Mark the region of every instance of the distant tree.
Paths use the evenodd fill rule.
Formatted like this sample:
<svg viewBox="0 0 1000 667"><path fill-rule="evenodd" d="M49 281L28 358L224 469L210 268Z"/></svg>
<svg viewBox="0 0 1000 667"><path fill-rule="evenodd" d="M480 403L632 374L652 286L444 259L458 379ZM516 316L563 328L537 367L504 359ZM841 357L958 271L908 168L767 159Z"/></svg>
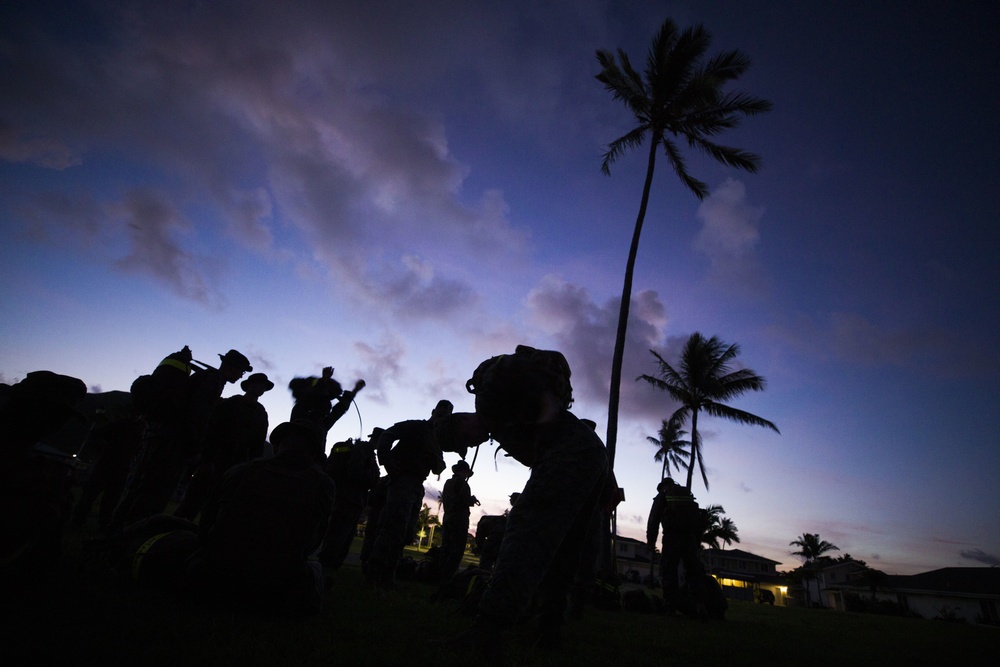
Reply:
<svg viewBox="0 0 1000 667"><path fill-rule="evenodd" d="M817 578L819 564L823 561L828 561L829 557L824 555L831 551L840 549L831 543L820 539L818 534L803 533L800 537L790 543L791 546L798 546L799 550L791 554L803 557L805 561L801 569L801 575L805 583L805 594L807 607L811 606L810 591L808 582Z"/></svg>
<svg viewBox="0 0 1000 667"><path fill-rule="evenodd" d="M682 468L686 469L688 464L690 441L681 439L688 433L681 429L679 424L674 420L664 419L659 430L658 437L648 436L646 441L658 447L653 461L662 462L661 481L666 478L671 467L679 472Z"/></svg>
<svg viewBox="0 0 1000 667"><path fill-rule="evenodd" d="M822 557L827 553L831 551L839 550L838 547L824 540L821 540L818 534L803 533L800 537L790 543L790 546L795 546L799 547L799 551L793 551L791 555L796 555L804 558L807 563L814 562Z"/></svg>
<svg viewBox="0 0 1000 667"><path fill-rule="evenodd" d="M781 433L773 423L756 415L728 406L723 402L737 397L748 391L762 391L765 387L765 379L748 368L733 370L732 365L741 350L737 344L727 345L714 336L707 340L698 331L689 337L681 353L680 364L676 369L656 352L651 350L658 363L658 376L643 375L639 377L657 388L668 392L673 399L681 404L669 420L683 424L689 417L691 421L691 461L688 465L686 488L691 491L693 478L693 462L697 462L706 490L709 486L704 464L701 439L698 429L698 414L703 411L709 415L728 419L740 423L766 427Z"/></svg>
<svg viewBox="0 0 1000 667"><path fill-rule="evenodd" d="M707 516L706 526L700 543L716 549L724 548L732 543L737 543L741 541L738 535L738 530L734 522L731 518L724 516L724 508L720 505L714 505L704 508Z"/></svg>
<svg viewBox="0 0 1000 667"><path fill-rule="evenodd" d="M626 266L611 373L608 428L606 441L612 470L615 458L622 365L637 249L649 198L657 153L662 148L669 163L684 185L702 200L708 193L707 185L689 174L677 140L681 140L727 166L755 173L759 164L759 157L744 150L714 143L714 137L738 125L741 118L769 111L772 103L741 92L722 92L726 84L739 78L750 67L750 60L739 50L726 51L705 60L712 36L700 25L680 31L675 23L668 19L662 25L650 45L643 74L635 70L624 50L598 50L596 54L601 70L596 76L615 100L625 104L634 117L635 127L609 144L601 165L602 172L610 176L610 165L631 149L637 149L649 137L646 175Z"/></svg>
<svg viewBox="0 0 1000 667"><path fill-rule="evenodd" d="M417 524L418 528L418 537L421 533L428 538L428 546L432 546L434 539L434 530L436 526L440 525L439 517L434 513L428 505L424 503L419 511ZM422 536L418 539L422 540Z"/></svg>

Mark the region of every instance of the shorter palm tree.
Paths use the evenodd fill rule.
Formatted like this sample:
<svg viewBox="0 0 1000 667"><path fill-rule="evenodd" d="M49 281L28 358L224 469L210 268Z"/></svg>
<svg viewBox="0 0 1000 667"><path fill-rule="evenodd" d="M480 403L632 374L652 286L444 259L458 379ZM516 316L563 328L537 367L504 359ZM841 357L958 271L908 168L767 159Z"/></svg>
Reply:
<svg viewBox="0 0 1000 667"><path fill-rule="evenodd" d="M705 508L706 518L706 523L700 543L716 549L724 548L732 543L739 543L738 529L732 519L724 516L725 509L720 505L712 505Z"/></svg>
<svg viewBox="0 0 1000 667"><path fill-rule="evenodd" d="M831 543L820 539L818 534L803 533L799 538L790 542L790 546L796 546L800 549L791 553L802 557L806 560L801 569L802 577L806 584L805 588L806 606L811 606L810 591L808 581L817 579L817 564L830 558L826 554L831 551L839 550L839 548Z"/></svg>
<svg viewBox="0 0 1000 667"><path fill-rule="evenodd" d="M671 468L679 472L687 469L690 453L688 449L692 443L682 438L688 433L681 429L681 425L677 420L663 419L658 437L648 436L646 441L658 447L653 461L662 462L661 481L666 478Z"/></svg>
<svg viewBox="0 0 1000 667"><path fill-rule="evenodd" d="M765 427L780 433L774 423L753 414L730 406L724 403L749 391L762 391L766 384L765 379L748 368L733 368L741 349L735 344L727 345L715 336L707 339L700 333L696 332L689 337L682 351L679 365L675 368L654 351L650 350L658 363L658 376L643 374L639 378L666 392L680 405L670 419L681 424L691 418L691 459L688 465L686 487L689 492L692 487L694 463L698 465L705 487L709 487L703 456L701 436L698 430L698 420L701 412L739 423Z"/></svg>
<svg viewBox="0 0 1000 667"><path fill-rule="evenodd" d="M802 556L807 563L811 563L823 557L827 552L839 550L838 547L824 540L821 540L818 534L803 533L798 539L790 542L790 546L798 546L800 550L792 552L792 555Z"/></svg>

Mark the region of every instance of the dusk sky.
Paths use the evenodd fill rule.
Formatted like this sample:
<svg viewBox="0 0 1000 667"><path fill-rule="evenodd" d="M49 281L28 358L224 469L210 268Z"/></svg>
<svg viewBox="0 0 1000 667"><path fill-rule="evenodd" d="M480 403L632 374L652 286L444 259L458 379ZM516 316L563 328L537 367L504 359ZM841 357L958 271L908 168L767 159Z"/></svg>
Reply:
<svg viewBox="0 0 1000 667"><path fill-rule="evenodd" d="M622 158L607 177L598 170L605 145L633 127L631 114L598 83L595 50L623 48L640 67L654 33L667 17L684 27L701 22L713 35L712 52L741 48L754 64L734 86L775 104L720 139L762 156L759 174L740 173L688 152L690 171L713 191L702 203L659 161L637 263L625 364L616 473L628 499L619 509L619 533L640 539L660 471L647 440L676 406L636 376L656 370L651 348L673 362L683 341L695 331L741 345L740 361L767 379L767 389L731 403L774 422L782 433L702 418L709 491L696 475L694 492L701 505L722 504L739 529L740 547L795 568L790 541L809 531L891 575L1000 562L1000 166L1000 6L991 2L932 3L682 2L569 0L548 2L3 2L0 13L0 380L10 384L41 368L82 378L93 391L121 390L185 343L199 360L217 365L219 353L238 348L278 385L263 398L272 427L288 418L288 381L332 365L345 386L362 376L369 384L330 435L329 443L405 419L425 418L440 397L472 411L465 383L480 360L524 344L563 351L573 369L574 413L606 429L608 385L622 279L645 172L645 149ZM484 444L470 484L488 513L500 513L529 472Z"/></svg>

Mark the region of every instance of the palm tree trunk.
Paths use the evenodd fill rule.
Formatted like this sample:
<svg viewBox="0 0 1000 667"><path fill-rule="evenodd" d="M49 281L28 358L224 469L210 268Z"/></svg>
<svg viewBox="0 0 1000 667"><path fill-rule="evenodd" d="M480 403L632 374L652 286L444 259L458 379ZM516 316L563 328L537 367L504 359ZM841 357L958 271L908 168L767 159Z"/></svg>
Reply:
<svg viewBox="0 0 1000 667"><path fill-rule="evenodd" d="M697 464L700 453L699 440L697 428L698 409L696 408L692 410L691 423L691 454L688 467L688 471L686 483L686 489L689 493L692 489L693 475L693 470Z"/></svg>
<svg viewBox="0 0 1000 667"><path fill-rule="evenodd" d="M609 408L606 443L610 469L614 471L614 466L618 425L618 417L620 398L620 389L624 351L627 329L634 270L640 236L646 212L655 164L655 156L659 141L658 137L652 136L645 181L626 266L612 366L610 385Z"/></svg>

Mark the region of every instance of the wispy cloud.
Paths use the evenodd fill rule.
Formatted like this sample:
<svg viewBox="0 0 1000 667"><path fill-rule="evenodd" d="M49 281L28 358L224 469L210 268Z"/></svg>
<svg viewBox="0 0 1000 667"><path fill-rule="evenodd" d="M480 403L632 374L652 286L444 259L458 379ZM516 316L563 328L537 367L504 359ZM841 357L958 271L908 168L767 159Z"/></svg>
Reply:
<svg viewBox="0 0 1000 667"><path fill-rule="evenodd" d="M1000 557L985 552L980 549L974 549L972 550L963 550L959 552L960 557L967 560L970 560L987 565L991 567L997 567L1000 563Z"/></svg>
<svg viewBox="0 0 1000 667"><path fill-rule="evenodd" d="M764 286L764 274L756 254L756 249L760 239L758 223L764 212L763 207L753 206L747 202L746 189L743 183L730 178L712 192L698 207L697 214L703 225L694 243L694 248L707 256L710 262L710 276L713 281L729 289L737 289L741 291L758 290Z"/></svg>

